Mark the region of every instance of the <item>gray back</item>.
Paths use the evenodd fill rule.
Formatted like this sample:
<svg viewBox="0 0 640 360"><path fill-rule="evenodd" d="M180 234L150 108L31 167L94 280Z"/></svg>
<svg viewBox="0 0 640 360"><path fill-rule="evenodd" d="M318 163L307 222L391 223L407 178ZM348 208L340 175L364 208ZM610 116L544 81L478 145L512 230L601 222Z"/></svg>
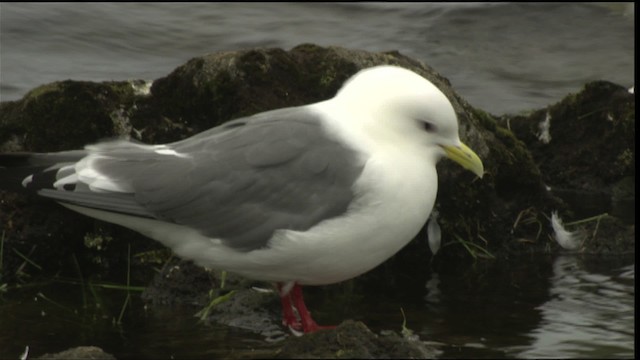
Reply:
<svg viewBox="0 0 640 360"><path fill-rule="evenodd" d="M361 173L366 158L329 136L323 128L319 119L304 108L287 108L236 120L167 146L183 156L163 155L149 148L122 141L116 141L95 145L96 151L105 155L94 163L95 169L113 179L127 183L134 191L128 195L131 203L117 207L124 200L120 194L117 202L108 201L109 193L97 193L89 199L83 196L83 205L140 216L145 214L162 220L192 227L209 237L222 239L227 245L238 250L248 251L264 247L277 229L306 230L324 220L343 214L354 198L353 185ZM56 196L59 200L73 202L72 194L65 194L66 200Z"/></svg>

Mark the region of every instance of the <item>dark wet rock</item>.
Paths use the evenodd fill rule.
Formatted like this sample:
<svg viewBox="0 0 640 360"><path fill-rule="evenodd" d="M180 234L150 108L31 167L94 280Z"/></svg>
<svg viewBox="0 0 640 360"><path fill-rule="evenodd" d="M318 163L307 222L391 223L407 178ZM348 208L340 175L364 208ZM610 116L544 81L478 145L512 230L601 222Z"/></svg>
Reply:
<svg viewBox="0 0 640 360"><path fill-rule="evenodd" d="M559 102L525 116L516 116L500 120L506 121L515 134L527 144L544 174L545 180L558 186L579 188L591 190L616 181L623 177L633 174L635 167L634 159L635 129L635 95L619 85L603 81L587 83L579 93L569 95ZM598 172L593 171L593 167L600 168Z"/></svg>
<svg viewBox="0 0 640 360"><path fill-rule="evenodd" d="M526 144L532 155L545 183L554 195L560 197L567 205L564 220L569 222L607 213L615 217L604 218L601 222L593 221L578 228L589 234L583 251L595 253L624 253L633 252L635 247L635 148L635 95L623 87L604 81L596 81L585 85L581 91L567 96L559 102L526 115L504 116L498 122L510 129Z"/></svg>
<svg viewBox="0 0 640 360"><path fill-rule="evenodd" d="M115 360L116 358L112 355L103 351L101 348L93 346L83 346L79 347L73 348L57 353L51 354L46 354L39 357L36 359L49 360Z"/></svg>
<svg viewBox="0 0 640 360"><path fill-rule="evenodd" d="M46 84L33 90L20 100L0 103L0 151L54 151L76 148L102 138L124 136L150 143L161 143L181 139L231 119L276 108L312 103L332 97L347 78L363 68L381 64L395 64L413 70L431 80L450 98L459 117L461 138L485 161L486 174L482 180L474 179L474 175L447 161L438 164L440 179L437 207L444 245L436 260L455 267L456 262L511 253L544 251L553 246L547 217L553 209L565 210L567 206L543 187L546 173L542 163L531 155L526 137L516 137L508 128L508 124L470 105L456 94L447 80L427 65L396 52L371 53L364 51L304 44L287 51L280 49L258 49L215 53L192 59L165 77L155 80L148 91L144 91L146 84L139 81L93 83L78 81L68 81ZM135 270L150 269L149 263L140 261L139 254L156 252L162 246L131 231L97 221L30 197L0 192L0 218L5 236L5 282L24 261L12 250L25 254L48 274L58 273L62 267L71 275L77 276L77 267L98 277L109 276L124 279L129 265ZM396 256L368 275L373 283L407 281L421 285L431 257L424 231ZM623 173L635 162L634 152L602 160L618 162ZM112 239L99 248L88 248L85 244L86 239ZM609 112L616 120L634 109L627 107L624 114L613 109ZM628 198L629 188L621 186L617 192L620 198ZM566 112L551 112L559 124ZM161 303L175 295L156 293ZM209 282L206 277L195 277L182 280ZM608 112L602 111L586 116L587 121ZM604 102L601 106L614 106L618 102ZM177 290L189 300L193 295Z"/></svg>
<svg viewBox="0 0 640 360"><path fill-rule="evenodd" d="M279 298L275 292L273 287L269 286L261 288L235 289L226 294L225 300L217 304L211 310L207 321L247 330L260 335L270 342L285 338L289 335L288 330L281 325L281 308Z"/></svg>
<svg viewBox="0 0 640 360"><path fill-rule="evenodd" d="M190 305L200 307L205 306L208 302L208 293L213 289L218 288L214 275L209 271L188 261L182 261L176 258L173 258L163 266L162 270L156 274L152 282L145 289L141 295L141 299L153 305Z"/></svg>
<svg viewBox="0 0 640 360"><path fill-rule="evenodd" d="M511 129L519 138L526 143L540 169L545 183L570 204L573 211L583 216L593 216L605 211L613 210L612 201L615 190L617 202L635 201L634 187L627 186L634 182L635 172L635 95L619 85L603 81L587 83L580 93L568 95L561 101L546 108L535 111L528 115L503 117L500 121ZM596 206L589 207L584 197L591 197Z"/></svg>
<svg viewBox="0 0 640 360"><path fill-rule="evenodd" d="M587 231L587 237L584 243L584 247L583 252L599 254L609 254L613 255L622 254L635 254L635 225L630 225L625 223L616 217L610 216L606 216L598 221L593 221L583 227L583 231Z"/></svg>
<svg viewBox="0 0 640 360"><path fill-rule="evenodd" d="M405 337L391 331L387 331L382 335L376 335L361 322L345 321L333 330L323 330L300 337L292 337L288 338L277 353L275 358L287 359L291 358L304 359L341 359L358 358L381 359L400 359L433 358L437 355L437 350L429 347L419 340L411 337Z"/></svg>
<svg viewBox="0 0 640 360"><path fill-rule="evenodd" d="M193 308L193 312L203 321L226 325L260 334L271 341L289 336L280 323L281 309L278 295L274 291L274 287L271 283L256 282L228 273L223 276L220 271L207 270L190 262L172 258L161 270L141 295L141 299L150 305L156 307L188 306ZM224 284L221 283L224 276Z"/></svg>
<svg viewBox="0 0 640 360"><path fill-rule="evenodd" d="M32 90L19 101L3 102L0 106L0 152L23 151L49 152L80 148L87 144L108 137L127 135L131 130L126 113L132 110L136 99L134 87L129 81L98 83L68 80L42 85Z"/></svg>

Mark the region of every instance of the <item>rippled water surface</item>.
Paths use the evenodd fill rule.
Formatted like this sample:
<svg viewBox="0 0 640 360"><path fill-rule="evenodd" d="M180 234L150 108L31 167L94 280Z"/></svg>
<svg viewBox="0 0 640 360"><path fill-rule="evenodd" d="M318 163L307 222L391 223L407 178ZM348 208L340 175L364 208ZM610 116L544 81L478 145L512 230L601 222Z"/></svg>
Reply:
<svg viewBox="0 0 640 360"><path fill-rule="evenodd" d="M303 42L379 51L396 50L427 63L451 80L455 89L474 105L494 113L513 112L546 106L579 89L589 80L609 80L630 88L634 84L634 3L377 3L325 4L199 3L195 4L137 3L43 4L1 3L0 11L0 96L3 101L17 99L33 87L49 82L66 79L93 80L158 79L193 57L220 50L232 50L256 47L280 47L288 49Z"/></svg>
<svg viewBox="0 0 640 360"><path fill-rule="evenodd" d="M215 51L268 46L288 49L303 42L379 51L396 50L430 64L451 81L455 89L472 104L494 113L515 112L544 107L579 89L588 81L602 79L632 87L634 76L634 4L543 3L539 4L514 3L306 4L177 4L137 3L43 4L1 3L0 8L0 101L18 99L36 85L63 79L94 80L157 79L193 57ZM463 269L436 268L406 289L387 284L344 305L331 289L311 291L308 300L319 322L334 323L347 318L362 320L374 330L401 329L400 307L406 312L407 326L440 349L442 358L490 357L575 357L634 357L635 259L598 259L575 255L562 255L551 258L543 256L507 261L471 264ZM257 335L227 327L198 323L191 308L145 309L136 293L118 321L127 293L118 290L98 288L91 293L80 285L51 282L0 292L0 358L17 358L28 346L30 357L83 345L96 345L120 358L169 358L264 357L274 346Z"/></svg>
<svg viewBox="0 0 640 360"><path fill-rule="evenodd" d="M471 264L464 269L439 269L424 275L425 283L410 285L411 289L398 288L385 284L374 293L360 293L346 301L339 296L338 285L308 292L308 302L320 323L336 323L347 318L362 320L375 331L388 329L399 330L403 320L400 308L406 313L407 326L423 339L440 348L440 358L567 358L630 358L634 356L635 266L633 258L600 259L575 255L537 256L524 259ZM119 358L197 358L218 357L251 358L269 357L275 344L249 332L224 326L198 323L193 308L145 308L135 293L131 305L124 311L121 322L116 321L127 295L119 290L96 290L96 294L83 297L82 286L56 283L45 286L32 286L5 293L0 302L0 358L16 358L27 346L33 356L83 345L96 345Z"/></svg>
<svg viewBox="0 0 640 360"><path fill-rule="evenodd" d="M494 278L489 275L474 288L454 287L450 293L443 292L444 282L453 279L433 274L427 286L433 290L427 297L428 311L425 316L429 318L421 334L424 339L438 339L449 345L442 357L479 357L488 356L530 358L613 358L634 356L635 272L635 264L624 265L618 260L587 259L571 255L561 255L549 262L544 261L535 266L540 259L528 261L518 266L511 265L499 266L490 272L507 272ZM432 327L432 323L438 323L442 326Z"/></svg>

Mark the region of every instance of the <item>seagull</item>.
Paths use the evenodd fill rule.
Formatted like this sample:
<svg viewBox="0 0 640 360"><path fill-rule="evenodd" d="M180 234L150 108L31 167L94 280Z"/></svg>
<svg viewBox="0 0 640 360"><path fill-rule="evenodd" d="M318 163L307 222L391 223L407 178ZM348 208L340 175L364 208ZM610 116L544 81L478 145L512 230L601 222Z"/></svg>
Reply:
<svg viewBox="0 0 640 360"><path fill-rule="evenodd" d="M249 278L277 283L282 306L283 325L294 331L308 333L325 328L314 321L304 302L301 285L329 285L353 278L374 268L396 253L416 236L431 214L437 194L436 162L445 156L482 178L484 170L481 158L459 139L456 113L447 97L431 82L412 71L396 66L383 65L364 69L349 78L333 98L308 105L278 109L233 120L180 141L161 145L150 145L123 139L111 139L87 146L83 149L51 153L9 153L0 155L0 188L25 188L81 214L132 229L169 247L179 256L203 266L230 271Z"/></svg>

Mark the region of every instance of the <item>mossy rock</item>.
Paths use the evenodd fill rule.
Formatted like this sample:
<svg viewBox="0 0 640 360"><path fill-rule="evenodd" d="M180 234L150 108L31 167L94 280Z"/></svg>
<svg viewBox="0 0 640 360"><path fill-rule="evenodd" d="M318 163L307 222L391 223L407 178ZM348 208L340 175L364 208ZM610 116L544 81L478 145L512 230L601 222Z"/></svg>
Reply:
<svg viewBox="0 0 640 360"><path fill-rule="evenodd" d="M280 49L256 49L215 53L192 59L165 77L155 80L147 93L139 91L140 81L102 82L66 81L46 84L33 90L20 100L0 104L0 151L53 151L73 149L103 138L123 136L150 143L162 143L179 140L234 118L272 109L311 103L332 97L346 80L360 69L382 64L394 64L410 69L429 79L449 97L459 117L461 138L484 160L486 173L482 181L447 160L439 163L439 193L437 202L445 247L438 256L443 261L467 261L483 252L470 252L463 242L474 244L471 248L481 248L498 257L503 252L524 252L545 250L549 229L545 215L553 209L563 209L564 204L545 189L537 158L531 156L526 139L514 136L505 124L479 109L474 108L456 94L449 81L427 65L396 52L374 52L304 44L287 51ZM110 236L115 240L98 255L93 251L83 259L93 264L96 256L102 257L102 266L126 268L123 263L122 248L115 244L132 243L133 253L162 247L130 231L89 219L63 209L28 205L26 198L1 193L0 220L5 226L5 256L13 256L10 247L18 244L28 251L32 245L44 249L56 249L55 255L83 250L83 239L88 235ZM424 230L409 246L370 275L372 279L386 278L390 281L414 277L417 272L427 273L430 255ZM621 164L615 174L626 173L634 164L635 150L608 160ZM53 259L45 251L33 254L51 274L58 271L60 259ZM618 112L610 112L615 119L634 115L634 108L628 106ZM38 228L33 226L34 219L40 219ZM634 126L626 130L634 134ZM5 260L5 264L20 262Z"/></svg>
<svg viewBox="0 0 640 360"><path fill-rule="evenodd" d="M436 349L429 347L420 341L408 338L393 332L377 335L370 330L361 322L345 321L336 328L332 330L321 331L296 338L288 338L279 350L275 353L275 358L282 359L357 359L398 359L431 358L436 356L438 352Z"/></svg>
<svg viewBox="0 0 640 360"><path fill-rule="evenodd" d="M128 135L130 128L126 114L134 104L136 98L134 89L131 82L110 82L98 83L69 80L42 85L32 90L19 101L2 103L0 115L0 150L5 151L25 150L40 152L47 152L81 148L86 144L108 137Z"/></svg>
<svg viewBox="0 0 640 360"><path fill-rule="evenodd" d="M580 92L566 96L563 100L544 109L537 110L528 115L506 116L499 120L505 126L509 126L520 139L525 142L540 169L545 184L571 205L571 209L578 216L592 216L604 212L609 212L633 221L633 210L622 203L636 202L634 187L626 184L635 182L635 95L623 87L606 81L597 81L586 84Z"/></svg>

